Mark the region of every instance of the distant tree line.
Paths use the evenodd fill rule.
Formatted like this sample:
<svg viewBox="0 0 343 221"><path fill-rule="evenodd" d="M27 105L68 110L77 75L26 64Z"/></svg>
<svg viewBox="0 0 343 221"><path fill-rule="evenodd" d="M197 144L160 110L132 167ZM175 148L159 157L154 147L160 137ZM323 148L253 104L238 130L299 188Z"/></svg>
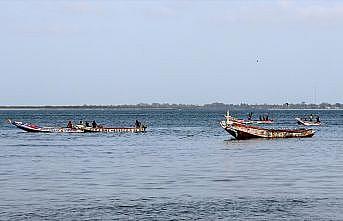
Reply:
<svg viewBox="0 0 343 221"><path fill-rule="evenodd" d="M229 109L231 110L254 109L343 109L343 104L339 103L329 104L331 103L309 104L305 103L305 102L293 104L294 103L274 104L249 104L245 103L235 104L227 104L216 102L214 103L201 105L187 104L180 104L158 103L145 103L133 104L111 105L86 105L88 104L80 105L52 105L30 106L29 105L23 106L0 106L1 109L14 109L12 108L21 109L37 109L41 108L54 109L58 108L65 109L71 109L75 108L80 109L194 109L217 110L225 110Z"/></svg>
<svg viewBox="0 0 343 221"><path fill-rule="evenodd" d="M312 104L313 103L307 104L304 102L300 103L292 104L294 103L274 104L249 104L245 103L237 104L231 104L217 103L207 104L203 105L203 108L208 109L228 109L233 110L248 109L343 109L343 104L339 103L332 104L328 103Z"/></svg>

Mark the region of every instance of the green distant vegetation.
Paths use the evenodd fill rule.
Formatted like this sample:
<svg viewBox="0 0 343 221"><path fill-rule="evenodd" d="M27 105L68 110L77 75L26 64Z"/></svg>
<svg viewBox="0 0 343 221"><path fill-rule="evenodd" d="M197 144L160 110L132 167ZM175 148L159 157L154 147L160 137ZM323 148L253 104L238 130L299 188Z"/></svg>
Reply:
<svg viewBox="0 0 343 221"><path fill-rule="evenodd" d="M225 110L229 109L231 110L254 109L343 109L343 104L339 103L332 104L328 103L314 104L308 104L304 102L296 104L289 103L281 104L249 104L245 103L237 104L227 104L215 102L215 103L201 105L185 104L154 103L149 104L147 103L141 103L132 105L128 104L116 105L62 105L51 105L29 106L28 105L22 106L0 106L1 109L40 109L38 108L54 109L58 108L65 109L194 109L217 110Z"/></svg>

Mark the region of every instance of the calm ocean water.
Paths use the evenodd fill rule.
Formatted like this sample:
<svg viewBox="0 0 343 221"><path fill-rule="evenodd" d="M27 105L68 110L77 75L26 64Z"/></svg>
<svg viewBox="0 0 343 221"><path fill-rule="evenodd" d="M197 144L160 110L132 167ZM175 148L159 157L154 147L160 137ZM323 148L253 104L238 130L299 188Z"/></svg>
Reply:
<svg viewBox="0 0 343 221"><path fill-rule="evenodd" d="M218 124L225 113L221 112L192 110L0 110L0 220L109 220L113 219L134 220L172 220L189 219L218 220L343 220L343 111L339 110L303 111L305 110L269 111L271 117L277 120L275 127L297 127L294 117L306 114L315 113L320 115L324 125L317 128L317 133L313 138L293 139L258 139L242 141L233 140ZM94 120L105 125L125 126L133 124L135 120L139 119L148 124L148 132L143 134L51 134L27 133L5 123L7 118L34 123L45 126L65 126L68 120ZM231 111L232 115L245 116L249 111ZM255 112L256 116L267 111Z"/></svg>

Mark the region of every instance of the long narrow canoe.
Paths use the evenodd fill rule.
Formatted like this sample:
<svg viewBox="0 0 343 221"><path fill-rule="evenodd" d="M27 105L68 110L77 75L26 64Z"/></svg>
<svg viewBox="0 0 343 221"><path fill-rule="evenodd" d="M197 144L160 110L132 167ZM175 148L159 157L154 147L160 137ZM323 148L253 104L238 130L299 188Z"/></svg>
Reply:
<svg viewBox="0 0 343 221"><path fill-rule="evenodd" d="M116 132L129 132L133 133L146 132L146 129L147 127L143 125L139 127L105 127L99 126L94 128L92 127L87 127L78 125L75 127L81 129L85 132L103 132L107 133Z"/></svg>
<svg viewBox="0 0 343 221"><path fill-rule="evenodd" d="M103 127L101 126L93 128L94 127L86 127L82 125L76 125L75 127L71 128L65 128L45 127L41 127L37 125L29 123L25 123L18 121L14 121L8 120L9 123L25 131L29 132L33 132L54 133L60 132L69 133L74 133L95 132L133 132L131 133L145 132L147 127L144 125L142 125L138 127Z"/></svg>
<svg viewBox="0 0 343 221"><path fill-rule="evenodd" d="M138 128L134 127L130 127L126 128L122 127L123 128L84 128L84 131L87 132L131 132L133 133L144 132L146 131L146 127L142 127Z"/></svg>
<svg viewBox="0 0 343 221"><path fill-rule="evenodd" d="M82 133L85 131L75 128L64 128L46 127L41 127L37 125L29 123L25 123L18 121L14 121L8 120L9 123L17 127L18 128L23 130L27 132L33 132L52 133L57 133L61 132L66 133Z"/></svg>
<svg viewBox="0 0 343 221"><path fill-rule="evenodd" d="M321 122L311 121L307 121L303 120L300 118L295 118L298 124L306 126L320 126L321 124Z"/></svg>
<svg viewBox="0 0 343 221"><path fill-rule="evenodd" d="M315 133L315 131L311 129L271 129L254 126L251 126L235 122L225 121L221 121L220 124L222 127L224 129L230 134L237 139L241 139L262 138L291 138L312 137Z"/></svg>

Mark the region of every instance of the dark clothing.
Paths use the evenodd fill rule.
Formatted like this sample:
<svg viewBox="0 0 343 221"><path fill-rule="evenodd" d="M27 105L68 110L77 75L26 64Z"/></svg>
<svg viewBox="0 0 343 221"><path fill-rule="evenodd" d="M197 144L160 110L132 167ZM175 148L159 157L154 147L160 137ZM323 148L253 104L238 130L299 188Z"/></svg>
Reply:
<svg viewBox="0 0 343 221"><path fill-rule="evenodd" d="M97 124L94 120L92 123L92 127L95 128L97 127Z"/></svg>
<svg viewBox="0 0 343 221"><path fill-rule="evenodd" d="M253 113L251 111L248 115L248 120L252 120L252 117Z"/></svg>
<svg viewBox="0 0 343 221"><path fill-rule="evenodd" d="M69 121L67 125L67 128L73 128L73 125L71 121Z"/></svg>
<svg viewBox="0 0 343 221"><path fill-rule="evenodd" d="M137 120L136 119L135 126L136 128L140 128L141 126L141 122L140 122Z"/></svg>

